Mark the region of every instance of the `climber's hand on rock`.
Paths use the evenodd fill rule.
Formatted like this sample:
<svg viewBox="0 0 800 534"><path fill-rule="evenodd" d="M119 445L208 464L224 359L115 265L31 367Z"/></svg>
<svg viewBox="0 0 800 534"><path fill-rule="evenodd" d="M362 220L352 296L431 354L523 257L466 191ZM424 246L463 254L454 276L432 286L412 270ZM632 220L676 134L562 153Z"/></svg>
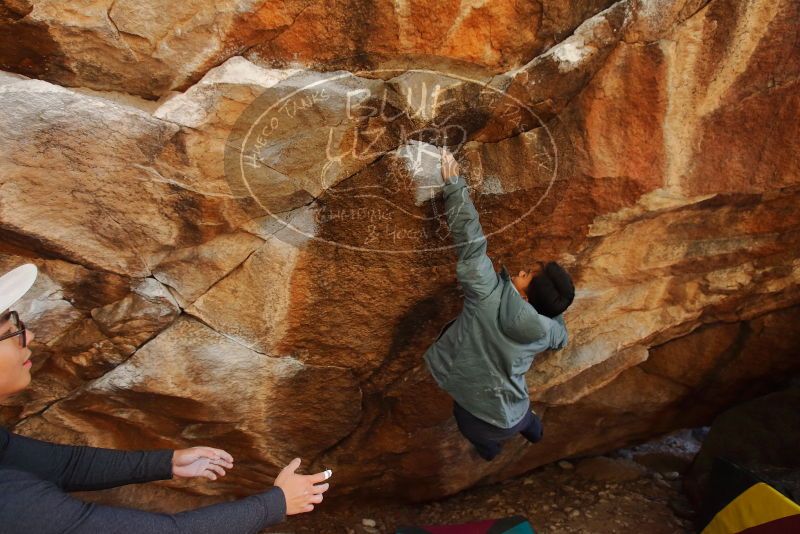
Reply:
<svg viewBox="0 0 800 534"><path fill-rule="evenodd" d="M233 467L233 457L224 450L201 446L174 451L172 459L172 471L174 476L188 478L201 476L214 480L226 474L225 469L229 469Z"/></svg>
<svg viewBox="0 0 800 534"><path fill-rule="evenodd" d="M459 173L459 165L451 153L446 147L442 147L441 152L441 176L445 183L451 183Z"/></svg>
<svg viewBox="0 0 800 534"><path fill-rule="evenodd" d="M296 458L281 471L275 481L275 485L281 489L285 495L287 515L291 515L308 512L314 510L314 505L322 502L324 492L328 490L330 484L322 483L332 475L330 470L311 475L302 475L295 473L301 462L300 458Z"/></svg>

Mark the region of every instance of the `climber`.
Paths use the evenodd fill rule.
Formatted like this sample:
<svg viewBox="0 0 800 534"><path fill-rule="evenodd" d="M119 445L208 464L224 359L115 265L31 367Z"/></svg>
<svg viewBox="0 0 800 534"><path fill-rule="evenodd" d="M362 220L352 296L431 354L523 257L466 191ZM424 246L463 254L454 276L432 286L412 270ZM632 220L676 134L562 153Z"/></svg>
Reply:
<svg viewBox="0 0 800 534"><path fill-rule="evenodd" d="M175 514L160 514L84 502L70 496L65 492L98 490L135 483L176 478L205 477L214 481L233 467L233 458L226 451L209 447L194 447L178 450L122 451L81 446L58 445L17 435L0 427L0 531L7 534L92 533L254 533L283 520L284 516L308 512L321 502L329 484L323 482L331 476L330 470L309 476L297 474L301 459L294 459L278 474L273 489L240 500L208 506ZM31 343L36 337L10 308L32 287L37 275L37 267L27 263L0 277L0 325L0 401L26 388L31 380Z"/></svg>
<svg viewBox="0 0 800 534"><path fill-rule="evenodd" d="M534 444L542 438L543 430L541 419L531 408L525 376L536 354L548 349L562 349L567 343L568 335L562 314L574 300L574 286L568 273L554 261L511 276L504 266L498 275L486 253L487 243L464 179L459 173L459 166L448 149L441 149L441 176L447 222L455 241L457 256L456 274L465 295L462 312L444 327L424 357L429 370L440 387L454 399L454 415L459 430L474 446L480 456L489 462L500 453L503 442L519 433Z"/></svg>

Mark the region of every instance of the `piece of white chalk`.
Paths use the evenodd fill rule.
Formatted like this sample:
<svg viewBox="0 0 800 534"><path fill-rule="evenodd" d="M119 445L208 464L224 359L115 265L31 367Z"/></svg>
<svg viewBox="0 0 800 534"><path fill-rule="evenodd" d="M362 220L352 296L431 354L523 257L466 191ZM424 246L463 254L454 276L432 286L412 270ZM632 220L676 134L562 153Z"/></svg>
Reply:
<svg viewBox="0 0 800 534"><path fill-rule="evenodd" d="M331 470L327 470L323 473L325 474L325 478L326 480L330 478L332 476L332 472Z"/></svg>

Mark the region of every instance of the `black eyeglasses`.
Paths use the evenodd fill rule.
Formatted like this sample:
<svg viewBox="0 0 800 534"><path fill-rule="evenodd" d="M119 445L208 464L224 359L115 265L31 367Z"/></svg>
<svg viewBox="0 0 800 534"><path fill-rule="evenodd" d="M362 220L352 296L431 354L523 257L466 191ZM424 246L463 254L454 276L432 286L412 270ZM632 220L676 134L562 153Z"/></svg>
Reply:
<svg viewBox="0 0 800 534"><path fill-rule="evenodd" d="M16 336L20 336L20 344L21 348L26 348L27 342L26 329L23 322L19 318L18 313L14 311L10 311L3 316L0 322L5 323L6 321L10 321L12 326L12 331L0 336L0 341L11 338Z"/></svg>

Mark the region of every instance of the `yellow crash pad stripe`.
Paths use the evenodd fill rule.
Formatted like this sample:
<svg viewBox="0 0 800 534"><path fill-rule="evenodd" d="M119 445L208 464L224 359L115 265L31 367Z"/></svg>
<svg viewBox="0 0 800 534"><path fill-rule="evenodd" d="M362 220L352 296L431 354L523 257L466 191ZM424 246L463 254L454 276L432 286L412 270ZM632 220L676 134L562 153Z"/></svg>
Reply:
<svg viewBox="0 0 800 534"><path fill-rule="evenodd" d="M765 523L793 515L800 514L800 507L795 503L765 483L757 483L741 494L715 515L713 519L702 532L702 534L732 534Z"/></svg>

